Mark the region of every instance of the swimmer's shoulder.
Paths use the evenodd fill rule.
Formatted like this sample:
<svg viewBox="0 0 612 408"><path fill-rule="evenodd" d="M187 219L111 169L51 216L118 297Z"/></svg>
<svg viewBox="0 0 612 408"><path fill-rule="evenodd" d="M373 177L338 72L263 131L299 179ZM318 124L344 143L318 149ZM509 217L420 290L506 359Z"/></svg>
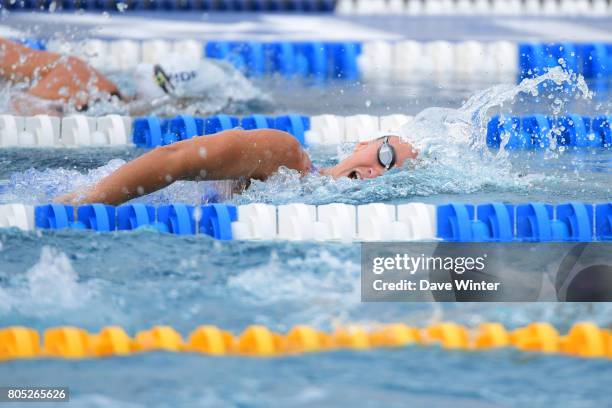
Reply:
<svg viewBox="0 0 612 408"><path fill-rule="evenodd" d="M272 129L259 129L255 130L242 130L242 135L254 148L255 152L269 162L272 167L276 167L284 166L298 171L303 174L309 173L312 167L312 163L308 154L304 149L299 141L292 135L283 131Z"/></svg>

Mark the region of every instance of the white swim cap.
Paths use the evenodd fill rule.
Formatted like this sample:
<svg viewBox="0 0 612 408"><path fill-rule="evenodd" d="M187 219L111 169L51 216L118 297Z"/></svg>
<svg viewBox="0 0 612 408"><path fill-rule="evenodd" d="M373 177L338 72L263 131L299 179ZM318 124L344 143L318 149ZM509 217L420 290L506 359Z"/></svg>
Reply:
<svg viewBox="0 0 612 408"><path fill-rule="evenodd" d="M178 98L187 97L196 97L203 91L202 86L200 60L186 57L173 53L165 57L163 62L155 65L151 64L139 64L136 69L136 73L135 77L138 96L145 99L153 99L158 98L167 94Z"/></svg>
<svg viewBox="0 0 612 408"><path fill-rule="evenodd" d="M166 94L157 82L154 73L154 65L142 63L136 67L134 77L136 88L136 96L140 99L153 100L161 97Z"/></svg>

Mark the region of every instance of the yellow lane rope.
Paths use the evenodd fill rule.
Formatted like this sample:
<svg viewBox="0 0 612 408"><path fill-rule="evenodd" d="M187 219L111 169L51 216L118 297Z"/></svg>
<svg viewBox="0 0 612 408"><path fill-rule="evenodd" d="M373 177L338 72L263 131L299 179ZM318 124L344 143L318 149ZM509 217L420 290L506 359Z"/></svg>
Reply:
<svg viewBox="0 0 612 408"><path fill-rule="evenodd" d="M192 331L186 340L171 326L158 326L139 332L132 339L122 327L112 326L105 327L98 333L90 333L83 329L74 327L57 327L46 329L41 337L35 329L17 326L0 329L0 361L31 358L61 358L76 359L127 355L156 350L199 353L218 356L240 356L269 357L346 349L361 350L412 345L438 345L444 348L459 350L481 350L510 347L524 351L546 353L557 353L586 358L612 358L612 332L589 322L577 322L566 335L561 335L550 323L536 322L509 332L501 323L485 323L473 330L454 322L445 322L423 328L412 327L402 323L386 324L369 331L357 326L345 327L330 333L321 332L309 326L296 326L284 334L276 333L263 326L253 324L236 336L215 326L203 325Z"/></svg>

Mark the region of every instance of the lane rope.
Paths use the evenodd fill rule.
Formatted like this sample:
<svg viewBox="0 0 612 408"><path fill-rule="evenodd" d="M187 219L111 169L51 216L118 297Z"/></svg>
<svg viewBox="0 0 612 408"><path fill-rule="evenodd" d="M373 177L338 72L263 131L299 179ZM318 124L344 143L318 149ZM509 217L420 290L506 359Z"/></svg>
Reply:
<svg viewBox="0 0 612 408"><path fill-rule="evenodd" d="M0 329L0 361L39 358L77 359L132 355L145 352L156 351L201 353L216 356L274 357L340 350L365 350L381 348L398 348L410 345L427 346L439 346L446 349L466 351L478 351L505 348L514 348L522 351L547 354L558 354L586 358L612 358L612 332L589 322L575 323L566 335L561 335L550 323L536 322L509 332L501 323L485 323L472 330L465 326L451 322L444 322L424 328L412 327L402 323L386 324L368 330L360 326L350 326L339 328L329 334L304 325L295 326L286 333L276 333L261 325L251 325L238 335L211 325L200 325L184 339L179 332L170 326L156 326L137 333L131 338L120 326L108 326L101 329L99 333L91 333L81 328L67 326L48 328L42 334L31 328L16 326Z"/></svg>
<svg viewBox="0 0 612 408"><path fill-rule="evenodd" d="M334 145L372 140L384 134L403 134L403 128L412 122L413 116L398 114L379 116L362 114L345 116L327 114L310 116L295 114L272 116L257 114L240 117L221 114L205 117L183 115L167 118L153 116L132 118L127 116L111 115L92 117L81 115L72 115L61 118L45 115L22 117L9 114L0 114L0 148L27 147L72 147L133 145L144 148L151 148L237 128L248 130L270 128L291 133L303 146ZM551 116L536 114L521 117L496 115L490 118L487 124L486 144L494 150L502 147L507 150L520 151L607 149L612 147L612 115L586 116L570 113L563 115Z"/></svg>
<svg viewBox="0 0 612 408"><path fill-rule="evenodd" d="M197 206L182 204L163 205L158 207L142 204L127 204L117 207L101 204L90 204L77 207L59 204L32 206L20 204L0 204L0 228L18 228L22 230L88 230L100 232L124 231L142 229L179 235L203 234L219 240L273 240L350 242L359 241L430 241L465 242L591 242L612 240L612 203L591 204L572 202L554 205L535 202L514 205L498 202L477 204L452 203L437 205L414 202L403 204L370 203L356 206L342 203L335 203L315 206L301 203L278 205L255 203L236 206L231 204L208 204Z"/></svg>

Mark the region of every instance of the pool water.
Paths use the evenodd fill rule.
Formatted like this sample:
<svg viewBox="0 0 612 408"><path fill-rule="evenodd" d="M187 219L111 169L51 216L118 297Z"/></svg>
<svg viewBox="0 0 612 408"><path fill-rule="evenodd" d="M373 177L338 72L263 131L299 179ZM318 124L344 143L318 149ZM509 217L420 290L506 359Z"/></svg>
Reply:
<svg viewBox="0 0 612 408"><path fill-rule="evenodd" d="M612 304L495 303L491 304L395 303L361 303L360 298L360 244L268 242L219 242L204 236L183 237L143 231L102 234L80 231L36 231L0 230L0 327L18 324L38 329L67 324L95 331L106 325L121 325L131 334L158 324L170 324L185 336L199 324L214 324L237 333L254 322L282 332L299 323L327 330L349 322L366 325L388 322L403 322L420 326L445 319L473 326L485 321L499 321L511 329L535 321L549 321L563 332L579 320L591 320L602 326L611 326ZM612 374L612 362L526 354L507 350L488 352L451 352L435 348L409 347L396 350L348 351L268 359L218 358L187 354L150 353L131 357L83 361L16 361L0 364L0 384L71 386L71 405L88 407L203 406L368 406L547 407L608 407L610 395L605 386ZM524 112L610 114L610 93L591 95L580 81L555 72L547 88L538 82L492 87L492 83L460 84L441 88L408 83L394 86L382 81L355 85L337 84L324 89L302 84L271 88L272 108L262 108L261 113L299 112L306 114L402 113L419 116L404 131L423 153L418 161L371 181L331 180L313 176L302 179L286 169L265 182L256 182L245 192L232 198L234 204L307 202L313 204L423 201L432 203L501 201L516 202L611 201L611 151L490 152L484 141L485 118L494 113L519 114ZM18 149L0 150L0 202L45 203L59 194L93 182L144 151L132 147L112 149ZM182 182L138 201L153 203L183 202L199 203L203 183ZM316 165L332 164L349 152L352 146L310 147Z"/></svg>

